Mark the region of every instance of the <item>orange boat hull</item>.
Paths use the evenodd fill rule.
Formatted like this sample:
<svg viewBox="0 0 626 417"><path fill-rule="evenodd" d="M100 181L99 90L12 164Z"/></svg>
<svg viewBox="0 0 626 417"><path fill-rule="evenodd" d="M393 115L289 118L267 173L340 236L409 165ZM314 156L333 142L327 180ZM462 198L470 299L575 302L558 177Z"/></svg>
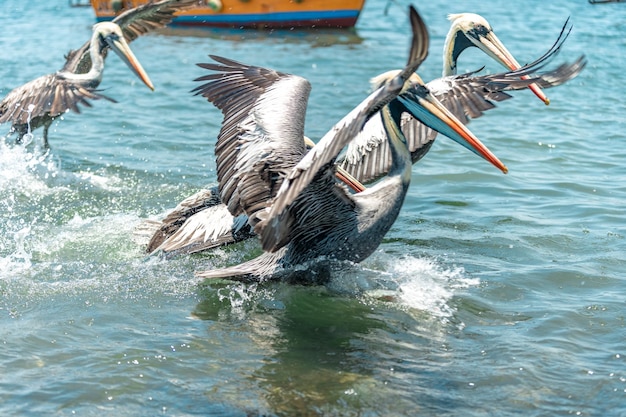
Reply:
<svg viewBox="0 0 626 417"><path fill-rule="evenodd" d="M363 7L365 0L218 0L206 0L203 5L177 14L172 24L180 26L195 26L241 28L345 28L354 26ZM129 9L146 3L150 0L90 0L98 21L110 20L114 18L117 12Z"/></svg>

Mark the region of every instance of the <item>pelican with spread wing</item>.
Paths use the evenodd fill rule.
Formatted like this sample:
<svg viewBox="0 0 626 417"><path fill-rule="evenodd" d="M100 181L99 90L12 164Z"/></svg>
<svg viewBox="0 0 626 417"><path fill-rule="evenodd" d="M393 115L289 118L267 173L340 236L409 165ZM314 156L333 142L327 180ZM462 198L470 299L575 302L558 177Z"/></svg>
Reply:
<svg viewBox="0 0 626 417"><path fill-rule="evenodd" d="M141 65L130 49L128 43L140 36L152 30L163 27L173 19L174 12L196 4L198 0L159 0L127 11L110 22L101 22L94 25L91 39L77 50L70 51L66 58L66 62L62 69L54 73L40 77L12 90L0 103L0 123L12 123L10 134L16 133L18 142L28 133L43 126L43 146L48 147L48 130L54 120L68 111L80 112L79 105L91 107L89 100L105 99L113 102L115 101L96 90L102 79L105 58L110 47L150 89L154 90L152 83Z"/></svg>
<svg viewBox="0 0 626 417"><path fill-rule="evenodd" d="M418 13L411 6L410 11L413 39L408 65L369 96L339 122L307 153L303 144L304 120L310 85L304 78L213 56L217 64L212 63L199 65L214 72L199 79L208 82L195 89L223 112L224 118L216 146L217 169L220 197L232 216L246 215L248 223L259 237L265 253L255 259L229 268L200 272L198 276L208 278L219 277L255 281L292 275L296 266L307 264L315 269L326 260L361 262L375 250L397 217L410 182L412 163L405 139L399 127L399 118L404 111L469 148L506 173L506 167L470 132L416 80L414 72L427 56L429 39L427 30ZM334 161L339 153L377 112L381 111L392 154L392 166L387 176L367 190L353 194L336 180ZM397 99L402 93L411 95L404 101Z"/></svg>

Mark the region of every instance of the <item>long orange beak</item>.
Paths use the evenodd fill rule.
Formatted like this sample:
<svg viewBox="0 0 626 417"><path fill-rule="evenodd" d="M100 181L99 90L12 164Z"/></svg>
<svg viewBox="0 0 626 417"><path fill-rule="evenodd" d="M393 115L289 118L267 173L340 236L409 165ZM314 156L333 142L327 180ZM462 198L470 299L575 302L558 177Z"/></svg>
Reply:
<svg viewBox="0 0 626 417"><path fill-rule="evenodd" d="M154 87L147 74L131 50L124 38L112 37L107 37L106 40L111 48L142 81L147 87L154 91Z"/></svg>
<svg viewBox="0 0 626 417"><path fill-rule="evenodd" d="M403 95L397 98L415 118L448 137L485 159L504 173L508 173L508 168L463 124L444 106L435 98L429 93L424 96L415 95L410 98Z"/></svg>

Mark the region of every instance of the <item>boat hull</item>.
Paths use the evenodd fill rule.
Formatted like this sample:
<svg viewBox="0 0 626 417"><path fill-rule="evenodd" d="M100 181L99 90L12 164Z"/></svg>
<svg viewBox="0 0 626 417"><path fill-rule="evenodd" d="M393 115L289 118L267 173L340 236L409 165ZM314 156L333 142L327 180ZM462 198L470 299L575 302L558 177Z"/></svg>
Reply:
<svg viewBox="0 0 626 417"><path fill-rule="evenodd" d="M342 1L324 0L230 0L218 1L212 0L206 2L207 6L202 6L178 13L171 24L175 26L201 27L244 28L265 29L306 28L347 28L355 26L365 0L346 0ZM97 21L104 21L113 19L116 14L111 0L91 0L92 6L96 14ZM117 4L124 4L127 8L134 7L148 2L148 0L126 0Z"/></svg>

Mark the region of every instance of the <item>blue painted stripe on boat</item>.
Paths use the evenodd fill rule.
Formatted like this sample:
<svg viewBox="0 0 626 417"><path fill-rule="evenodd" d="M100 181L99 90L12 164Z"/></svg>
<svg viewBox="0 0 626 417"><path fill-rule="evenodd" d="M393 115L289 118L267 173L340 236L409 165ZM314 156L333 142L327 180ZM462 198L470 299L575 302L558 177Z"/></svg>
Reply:
<svg viewBox="0 0 626 417"><path fill-rule="evenodd" d="M191 15L178 16L175 20L179 23L192 22L217 22L221 23L240 22L250 23L260 21L270 22L291 21L299 21L304 20L356 18L359 14L360 10L341 10L339 11L319 11L297 12L287 12L260 14L239 14Z"/></svg>

